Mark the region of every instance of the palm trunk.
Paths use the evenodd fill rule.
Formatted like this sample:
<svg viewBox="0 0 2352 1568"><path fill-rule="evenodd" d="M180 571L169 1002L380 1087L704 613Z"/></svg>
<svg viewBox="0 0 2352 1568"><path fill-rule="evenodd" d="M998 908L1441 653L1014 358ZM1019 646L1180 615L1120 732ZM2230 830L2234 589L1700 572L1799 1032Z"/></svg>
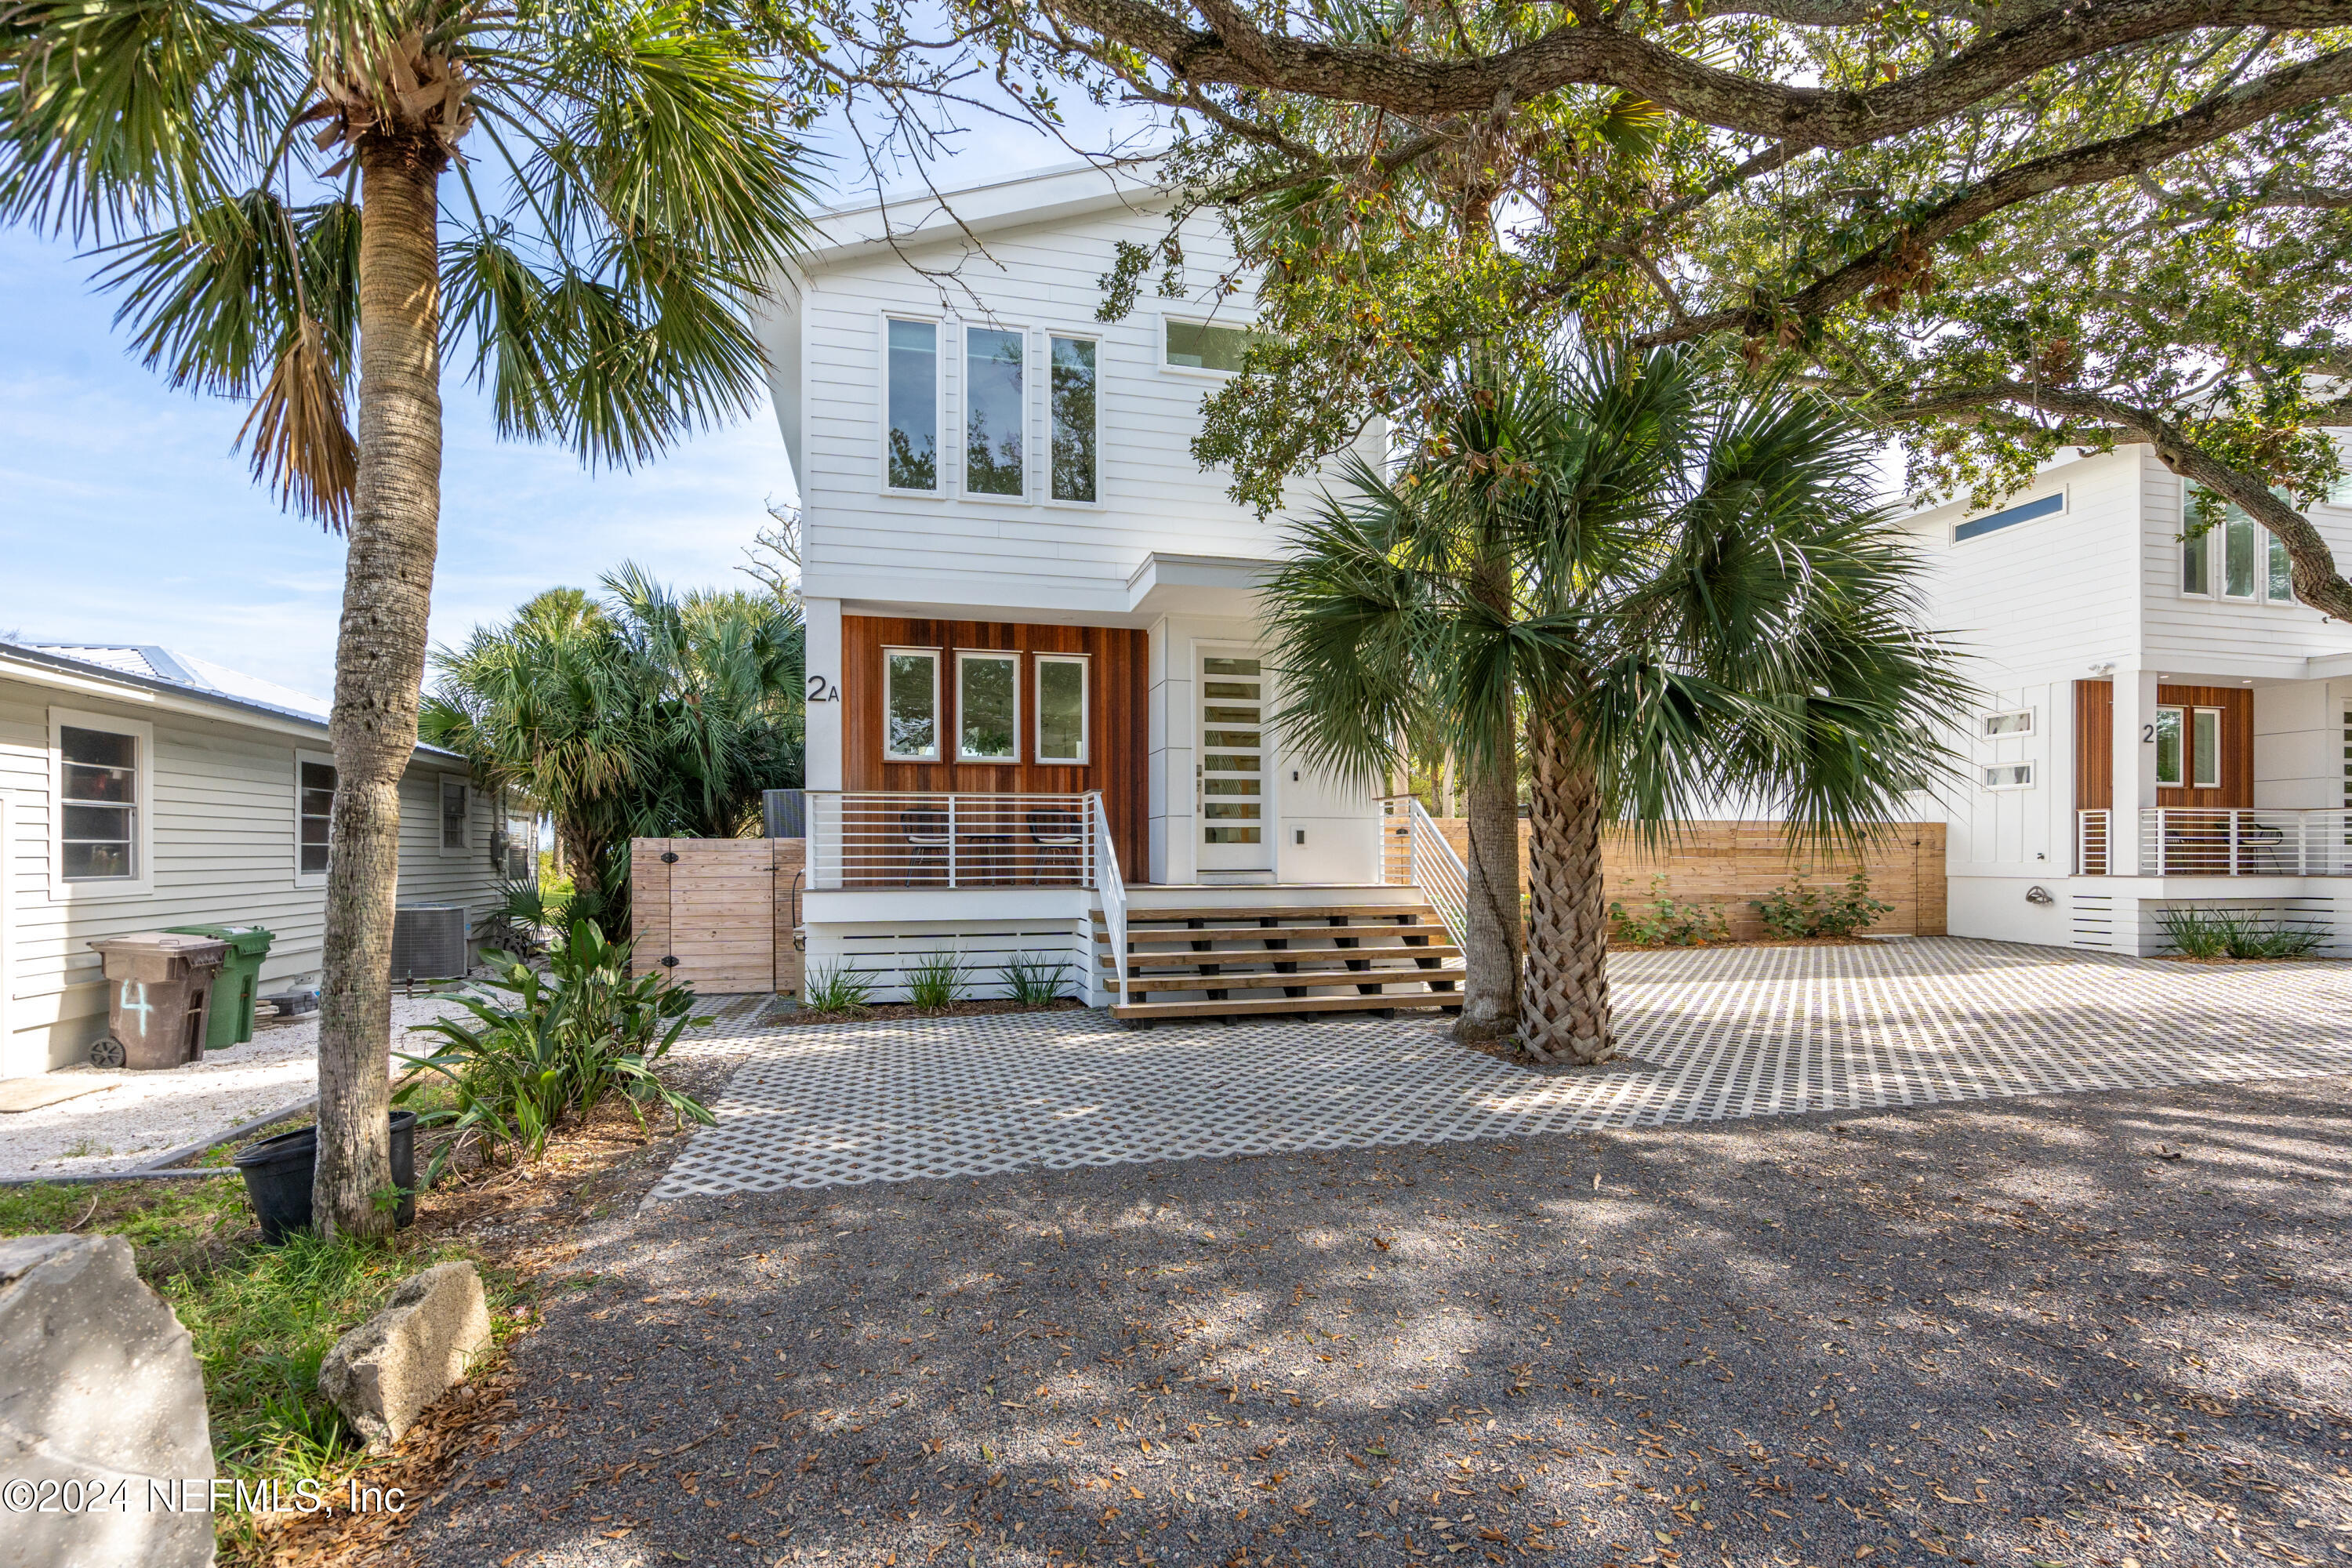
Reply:
<svg viewBox="0 0 2352 1568"><path fill-rule="evenodd" d="M399 782L414 752L436 542L441 435L436 210L437 151L374 137L362 142L358 458L331 729L339 777L326 908L319 1061L318 1152L312 1203L320 1234L383 1234L393 1219L377 1196L393 1185L389 1152L390 946L398 863Z"/></svg>
<svg viewBox="0 0 2352 1568"><path fill-rule="evenodd" d="M1465 958L1464 1006L1454 1037L1467 1043L1513 1038L1520 1027L1520 981L1525 952L1519 893L1519 856L1516 759L1507 750L1498 769L1473 771L1465 789L1469 850L1465 868L1467 930L1462 933Z"/></svg>
<svg viewBox="0 0 2352 1568"><path fill-rule="evenodd" d="M1598 775L1590 765L1577 759L1557 720L1538 720L1531 725L1531 913L1523 1041L1533 1054L1586 1064L1604 1061L1613 1053L1606 965L1607 925L1601 860L1602 798Z"/></svg>

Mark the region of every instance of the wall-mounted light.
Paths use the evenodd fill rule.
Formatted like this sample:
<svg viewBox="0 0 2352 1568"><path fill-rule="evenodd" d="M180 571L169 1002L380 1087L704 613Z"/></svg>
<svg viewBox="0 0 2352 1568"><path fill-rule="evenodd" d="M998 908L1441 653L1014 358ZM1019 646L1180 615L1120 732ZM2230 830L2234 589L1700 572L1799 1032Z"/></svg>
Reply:
<svg viewBox="0 0 2352 1568"><path fill-rule="evenodd" d="M2025 895L2026 900L2029 903L2044 906L2053 904L2055 900L2052 894L2044 888L2039 885L2034 885L2028 889Z"/></svg>

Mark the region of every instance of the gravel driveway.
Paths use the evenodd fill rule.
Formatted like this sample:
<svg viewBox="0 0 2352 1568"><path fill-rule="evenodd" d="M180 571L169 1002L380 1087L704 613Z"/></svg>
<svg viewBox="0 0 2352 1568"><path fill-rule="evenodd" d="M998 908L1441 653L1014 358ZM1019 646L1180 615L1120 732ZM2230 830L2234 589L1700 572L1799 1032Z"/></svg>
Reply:
<svg viewBox="0 0 2352 1568"><path fill-rule="evenodd" d="M2344 1562L2352 1552L2346 1077L2141 1089L1402 1148L1274 1155L683 1200L604 1224L516 1360L528 1379L503 1448L425 1507L404 1543L430 1564L974 1563L1801 1563L2134 1564Z"/></svg>

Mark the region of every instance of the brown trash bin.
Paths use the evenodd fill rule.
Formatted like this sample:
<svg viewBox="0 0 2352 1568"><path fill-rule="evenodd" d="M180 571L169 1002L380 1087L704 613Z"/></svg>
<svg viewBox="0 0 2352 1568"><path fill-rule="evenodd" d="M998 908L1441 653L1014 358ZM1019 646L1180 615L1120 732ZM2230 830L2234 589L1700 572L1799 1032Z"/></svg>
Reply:
<svg viewBox="0 0 2352 1568"><path fill-rule="evenodd" d="M109 994L109 1032L90 1047L90 1061L100 1068L125 1067L138 1070L168 1068L202 1059L214 985L227 953L227 943L209 937L151 931L92 941L87 944L101 955Z"/></svg>

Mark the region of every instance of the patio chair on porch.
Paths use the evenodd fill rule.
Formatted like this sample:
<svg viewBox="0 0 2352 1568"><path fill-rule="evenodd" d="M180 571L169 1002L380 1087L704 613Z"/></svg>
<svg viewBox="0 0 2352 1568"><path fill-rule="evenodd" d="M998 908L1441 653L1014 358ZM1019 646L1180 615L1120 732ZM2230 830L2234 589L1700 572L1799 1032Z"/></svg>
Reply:
<svg viewBox="0 0 2352 1568"><path fill-rule="evenodd" d="M1079 881L1084 868L1085 823L1078 814L1064 810L1034 809L1026 812L1027 833L1034 846L1034 878L1038 886L1046 882L1046 867L1067 861L1070 881Z"/></svg>
<svg viewBox="0 0 2352 1568"><path fill-rule="evenodd" d="M924 807L901 811L898 815L902 837L908 848L908 881L919 880L914 872L935 871L940 881L946 881L952 839L949 814L942 809Z"/></svg>

